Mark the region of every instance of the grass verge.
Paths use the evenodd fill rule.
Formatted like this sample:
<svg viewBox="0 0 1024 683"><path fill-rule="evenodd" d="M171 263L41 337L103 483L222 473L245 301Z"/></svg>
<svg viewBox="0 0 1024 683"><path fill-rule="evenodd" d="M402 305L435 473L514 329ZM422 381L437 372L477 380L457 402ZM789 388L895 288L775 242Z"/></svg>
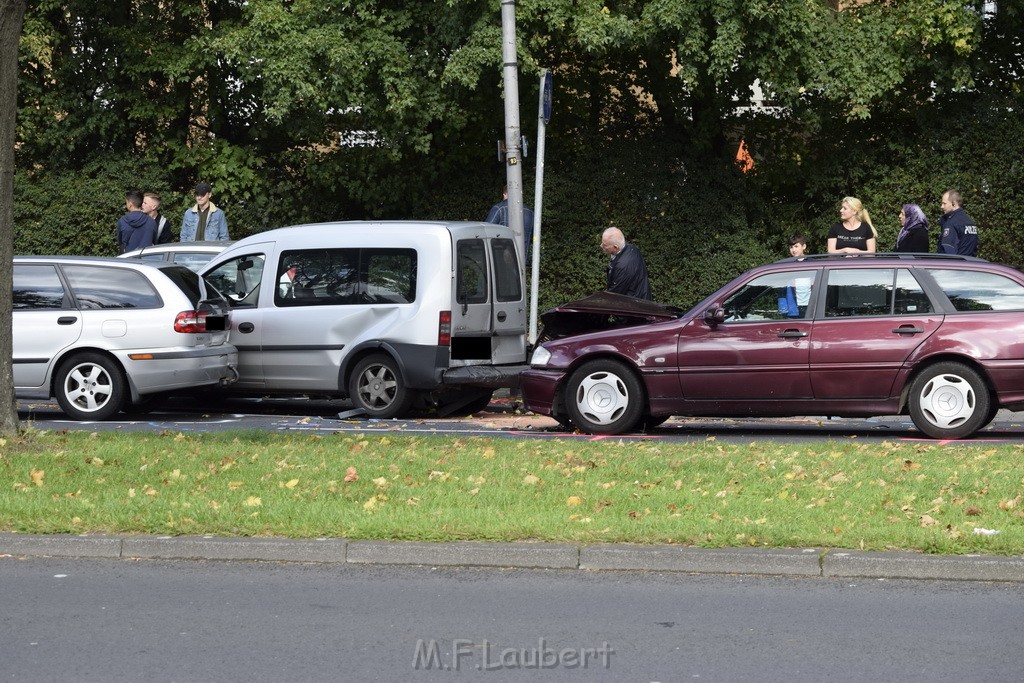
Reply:
<svg viewBox="0 0 1024 683"><path fill-rule="evenodd" d="M892 443L866 444L851 440L810 444L760 443L733 446L710 439L695 444L553 441L377 435L316 436L238 432L213 434L32 432L0 444L0 530L37 533L129 533L446 541L457 540L668 543L714 547L743 546L921 550L934 553L1024 554L1024 473L1021 446L955 446Z"/></svg>

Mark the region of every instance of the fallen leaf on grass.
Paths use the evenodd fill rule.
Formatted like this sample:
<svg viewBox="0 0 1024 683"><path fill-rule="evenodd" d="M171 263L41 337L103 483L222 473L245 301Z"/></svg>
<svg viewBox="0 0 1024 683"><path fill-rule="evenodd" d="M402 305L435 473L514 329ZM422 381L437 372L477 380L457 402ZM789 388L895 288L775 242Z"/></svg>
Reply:
<svg viewBox="0 0 1024 683"><path fill-rule="evenodd" d="M924 527L928 527L933 526L939 523L933 518L929 515L925 514L920 517L920 526Z"/></svg>
<svg viewBox="0 0 1024 683"><path fill-rule="evenodd" d="M30 472L31 482L38 487L43 486L43 479L45 475L45 471L32 468Z"/></svg>
<svg viewBox="0 0 1024 683"><path fill-rule="evenodd" d="M354 467L348 467L344 479L345 482L354 482L359 479L356 468Z"/></svg>
<svg viewBox="0 0 1024 683"><path fill-rule="evenodd" d="M527 485L536 485L540 481L539 477L531 474L524 477L523 483Z"/></svg>
<svg viewBox="0 0 1024 683"><path fill-rule="evenodd" d="M579 496L570 496L567 500L567 505L570 507L576 507L580 505L582 501Z"/></svg>

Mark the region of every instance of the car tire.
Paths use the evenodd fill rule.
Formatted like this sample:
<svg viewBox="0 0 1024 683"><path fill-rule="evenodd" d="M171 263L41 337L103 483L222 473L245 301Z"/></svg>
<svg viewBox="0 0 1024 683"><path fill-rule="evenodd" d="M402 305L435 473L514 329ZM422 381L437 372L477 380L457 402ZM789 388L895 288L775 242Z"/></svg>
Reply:
<svg viewBox="0 0 1024 683"><path fill-rule="evenodd" d="M641 381L634 371L622 363L614 360L596 360L584 364L572 374L566 384L564 404L573 424L582 431L597 434L620 434L632 430L646 410L646 402Z"/></svg>
<svg viewBox="0 0 1024 683"><path fill-rule="evenodd" d="M989 421L991 414L991 400L988 387L979 373L965 364L954 362L940 362L926 368L917 375L911 384L909 397L911 418L918 429L930 437L938 439L960 439L969 437Z"/></svg>
<svg viewBox="0 0 1024 683"><path fill-rule="evenodd" d="M73 356L64 361L57 370L54 383L55 395L60 407L67 416L76 420L106 420L118 413L123 407L127 398L126 383L121 367L111 359L98 353L82 353Z"/></svg>
<svg viewBox="0 0 1024 683"><path fill-rule="evenodd" d="M354 368L349 384L349 393L355 408L363 410L369 417L385 419L404 416L407 412L415 396L415 392L409 390L394 359L385 354L373 354L359 361Z"/></svg>

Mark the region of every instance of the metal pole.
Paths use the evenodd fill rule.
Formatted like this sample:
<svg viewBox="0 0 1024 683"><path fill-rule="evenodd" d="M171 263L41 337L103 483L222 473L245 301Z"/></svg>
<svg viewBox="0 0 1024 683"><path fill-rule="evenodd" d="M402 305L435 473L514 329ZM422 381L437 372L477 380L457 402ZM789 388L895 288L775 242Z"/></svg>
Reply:
<svg viewBox="0 0 1024 683"><path fill-rule="evenodd" d="M524 238L521 151L521 136L518 89L518 70L515 22L515 0L502 0L501 4L503 56L503 66L506 152L506 180L508 187L509 226L513 230L520 255L521 281L525 281L525 251Z"/></svg>
<svg viewBox="0 0 1024 683"><path fill-rule="evenodd" d="M542 207L544 164L546 130L545 111L545 79L547 75L547 70L543 69L540 78L538 113L537 152L534 203L534 226L532 241L531 288L529 324L529 343L534 344L537 338L538 326L538 306L539 272L542 217Z"/></svg>

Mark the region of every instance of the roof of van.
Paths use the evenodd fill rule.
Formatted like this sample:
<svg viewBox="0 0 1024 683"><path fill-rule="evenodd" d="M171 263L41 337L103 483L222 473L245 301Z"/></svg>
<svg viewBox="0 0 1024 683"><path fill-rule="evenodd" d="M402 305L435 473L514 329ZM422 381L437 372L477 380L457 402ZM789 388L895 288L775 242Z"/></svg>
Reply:
<svg viewBox="0 0 1024 683"><path fill-rule="evenodd" d="M443 229L453 232L462 232L468 230L492 229L509 230L506 226L479 221L411 220L361 220L357 221L342 221L302 224L278 228L248 236L244 241L272 238L283 232L306 231L353 230L391 231L396 232L414 230L419 233L433 229Z"/></svg>

